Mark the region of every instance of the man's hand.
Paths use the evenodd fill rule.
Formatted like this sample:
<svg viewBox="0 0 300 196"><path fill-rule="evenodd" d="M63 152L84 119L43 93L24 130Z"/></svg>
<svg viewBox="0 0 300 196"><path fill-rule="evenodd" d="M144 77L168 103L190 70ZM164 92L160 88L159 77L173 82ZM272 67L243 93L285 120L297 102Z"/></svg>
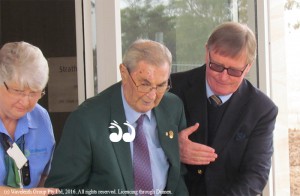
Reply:
<svg viewBox="0 0 300 196"><path fill-rule="evenodd" d="M193 142L189 139L189 135L190 135L198 129L200 123L196 123L196 124L183 130L179 132L179 136L180 156L181 162L192 165L207 165L212 162L217 158L217 154L216 154L214 149L208 146L199 143Z"/></svg>

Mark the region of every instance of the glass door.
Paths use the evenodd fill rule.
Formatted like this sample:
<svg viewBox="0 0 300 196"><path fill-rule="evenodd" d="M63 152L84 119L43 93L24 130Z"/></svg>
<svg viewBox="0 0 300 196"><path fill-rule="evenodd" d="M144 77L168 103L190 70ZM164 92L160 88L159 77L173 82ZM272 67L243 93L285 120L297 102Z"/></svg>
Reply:
<svg viewBox="0 0 300 196"><path fill-rule="evenodd" d="M78 104L77 64L76 57L76 45L75 12L75 0L46 0L42 1L38 0L0 0L0 43L1 47L4 43L14 41L26 41L40 48L48 61L50 70L50 75L48 84L46 88L46 95L38 102L49 111L50 117L52 122L56 140L58 142L66 119L70 112L76 108Z"/></svg>

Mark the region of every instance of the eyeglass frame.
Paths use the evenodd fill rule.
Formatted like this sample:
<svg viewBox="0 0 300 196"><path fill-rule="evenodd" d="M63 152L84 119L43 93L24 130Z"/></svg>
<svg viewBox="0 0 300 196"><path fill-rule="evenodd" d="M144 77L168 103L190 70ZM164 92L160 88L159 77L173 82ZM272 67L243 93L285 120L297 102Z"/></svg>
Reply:
<svg viewBox="0 0 300 196"><path fill-rule="evenodd" d="M157 89L160 87L164 87L162 86L158 86L154 87L149 85L141 84L142 85L137 85L135 81L133 79L127 67L125 66L129 76L137 89L138 92L144 93L148 93L152 91L154 88L156 91L156 92L161 94L169 91L172 86L170 77L168 80L168 83L165 88L164 91L161 92ZM146 87L150 89L146 91L142 91L138 89L142 89L138 87Z"/></svg>
<svg viewBox="0 0 300 196"><path fill-rule="evenodd" d="M244 72L249 64L249 63L245 65L243 69L241 70L239 70L231 68L227 68L222 65L212 62L211 63L211 58L210 51L208 51L209 57L209 62L208 64L210 69L216 72L221 73L225 70L226 70L228 75L235 77L241 77ZM213 69L211 64L215 65L222 69L223 70L218 70L214 68ZM232 71L234 72L238 72L237 71L241 74L237 75L232 75Z"/></svg>
<svg viewBox="0 0 300 196"><path fill-rule="evenodd" d="M40 92L29 92L29 94L26 94L24 91L11 88L9 88L7 84L5 83L7 82L3 82L5 87L6 87L7 91L13 95L17 96L21 98L26 97L24 96L28 96L30 99L34 99L38 100L42 98L46 93L45 90L43 90ZM38 95L36 98L34 94L39 94L39 98Z"/></svg>

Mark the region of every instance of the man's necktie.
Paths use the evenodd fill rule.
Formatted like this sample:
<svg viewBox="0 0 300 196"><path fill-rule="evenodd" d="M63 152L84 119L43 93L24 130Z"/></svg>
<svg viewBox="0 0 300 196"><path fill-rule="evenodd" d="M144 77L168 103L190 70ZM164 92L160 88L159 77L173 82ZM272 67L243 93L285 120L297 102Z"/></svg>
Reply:
<svg viewBox="0 0 300 196"><path fill-rule="evenodd" d="M221 98L215 95L213 95L209 97L211 104L216 107L221 105L222 104L222 100L220 99Z"/></svg>
<svg viewBox="0 0 300 196"><path fill-rule="evenodd" d="M149 151L146 138L145 137L143 129L143 122L145 115L146 114L142 114L137 121L136 134L136 136L133 142L133 156L134 174L135 190L150 191L153 189L153 185L150 160Z"/></svg>

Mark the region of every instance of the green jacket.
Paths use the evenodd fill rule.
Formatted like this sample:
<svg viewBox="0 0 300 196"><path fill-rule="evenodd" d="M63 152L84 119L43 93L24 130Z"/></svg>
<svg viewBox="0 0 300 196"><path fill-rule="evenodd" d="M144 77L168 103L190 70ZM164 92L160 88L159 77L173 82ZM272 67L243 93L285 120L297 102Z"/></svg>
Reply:
<svg viewBox="0 0 300 196"><path fill-rule="evenodd" d="M130 144L122 140L119 142L111 142L109 137L112 132L117 132L117 129L109 129L110 124L113 120L117 121L125 133L129 129L122 123L126 121L125 114L121 96L121 83L119 82L105 90L96 96L87 100L71 113L65 124L61 139L54 153L51 170L45 185L47 187L56 187L61 189L61 193L65 195L79 194L102 195L133 195L134 183ZM170 165L168 173L167 184L165 189L168 194L183 196L188 194L187 189L182 176L183 172L179 157L178 132L186 127L186 122L183 105L179 98L170 93L165 93L160 103L153 111L156 117L158 133L161 146L164 151ZM173 131L174 135L170 138L169 131Z"/></svg>

